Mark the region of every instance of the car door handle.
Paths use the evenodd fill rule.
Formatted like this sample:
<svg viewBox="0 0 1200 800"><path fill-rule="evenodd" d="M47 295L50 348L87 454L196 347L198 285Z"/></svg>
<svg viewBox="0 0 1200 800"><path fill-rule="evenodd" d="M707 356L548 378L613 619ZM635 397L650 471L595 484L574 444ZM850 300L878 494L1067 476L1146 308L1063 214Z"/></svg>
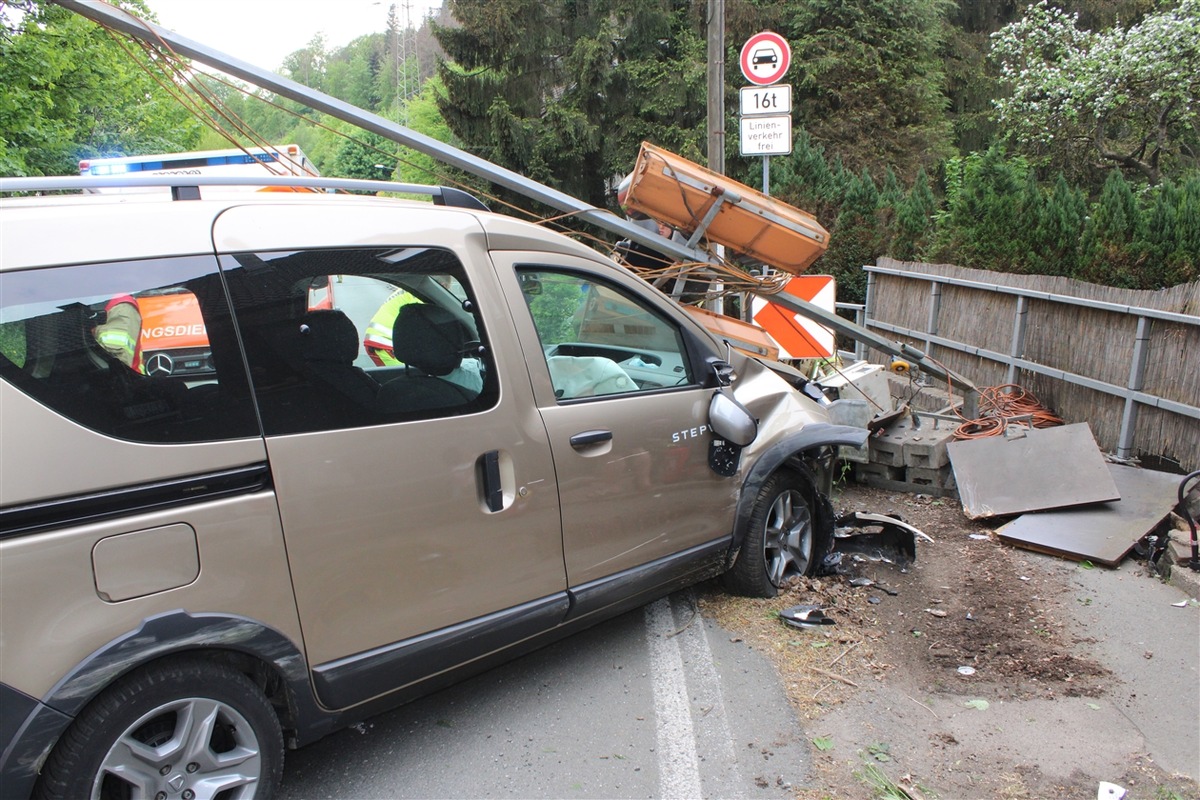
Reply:
<svg viewBox="0 0 1200 800"><path fill-rule="evenodd" d="M493 450L481 455L480 465L482 472L481 477L485 506L492 512L497 512L503 509L503 490L499 464L500 458L499 451Z"/></svg>
<svg viewBox="0 0 1200 800"><path fill-rule="evenodd" d="M569 440L572 447L579 448L598 443L612 440L614 434L609 430L590 430L575 434Z"/></svg>

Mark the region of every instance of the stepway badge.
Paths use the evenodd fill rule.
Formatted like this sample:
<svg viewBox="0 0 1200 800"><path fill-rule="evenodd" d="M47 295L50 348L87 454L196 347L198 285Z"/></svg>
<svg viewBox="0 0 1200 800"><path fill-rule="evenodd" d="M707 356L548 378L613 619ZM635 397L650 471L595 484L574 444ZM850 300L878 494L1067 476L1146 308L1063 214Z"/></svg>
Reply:
<svg viewBox="0 0 1200 800"><path fill-rule="evenodd" d="M792 152L791 118L789 114L780 116L749 116L740 118L740 154L744 156L765 155L786 155Z"/></svg>

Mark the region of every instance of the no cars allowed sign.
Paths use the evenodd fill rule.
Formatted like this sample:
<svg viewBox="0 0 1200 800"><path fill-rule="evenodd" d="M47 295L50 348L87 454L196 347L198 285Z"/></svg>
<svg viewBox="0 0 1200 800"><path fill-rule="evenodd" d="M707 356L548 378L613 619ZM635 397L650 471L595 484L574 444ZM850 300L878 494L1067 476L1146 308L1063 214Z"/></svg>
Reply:
<svg viewBox="0 0 1200 800"><path fill-rule="evenodd" d="M749 82L761 86L768 86L780 80L790 66L790 46L785 38L773 31L765 31L751 36L743 46L740 55L740 64L742 73Z"/></svg>

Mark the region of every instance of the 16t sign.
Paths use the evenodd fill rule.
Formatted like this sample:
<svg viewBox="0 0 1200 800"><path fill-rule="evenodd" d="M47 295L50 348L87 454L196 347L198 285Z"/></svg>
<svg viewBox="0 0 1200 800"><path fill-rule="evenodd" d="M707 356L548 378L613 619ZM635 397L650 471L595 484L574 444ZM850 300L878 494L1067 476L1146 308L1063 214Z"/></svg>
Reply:
<svg viewBox="0 0 1200 800"><path fill-rule="evenodd" d="M742 48L740 56L740 65L743 74L749 82L761 86L768 86L780 80L790 65L790 48L786 39L774 32L764 31L749 38Z"/></svg>

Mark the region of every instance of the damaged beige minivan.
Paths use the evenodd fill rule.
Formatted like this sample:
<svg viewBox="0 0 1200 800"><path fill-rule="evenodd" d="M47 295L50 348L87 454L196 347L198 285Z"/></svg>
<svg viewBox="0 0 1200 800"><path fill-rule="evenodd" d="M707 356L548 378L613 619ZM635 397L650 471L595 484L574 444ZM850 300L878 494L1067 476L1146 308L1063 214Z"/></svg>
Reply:
<svg viewBox="0 0 1200 800"><path fill-rule="evenodd" d="M770 596L787 577L809 571L825 551L834 520L825 494L836 445L862 446L867 431L832 425L822 407L766 366L717 340L669 299L604 256L566 237L486 211L473 198L432 188L435 203L319 193L222 193L206 185L174 193L13 197L0 204L0 797L268 797L281 777L284 751L698 581L722 574L732 591ZM166 296L200 315L207 358L184 370L142 349L141 304ZM80 188L46 178L46 189Z"/></svg>

